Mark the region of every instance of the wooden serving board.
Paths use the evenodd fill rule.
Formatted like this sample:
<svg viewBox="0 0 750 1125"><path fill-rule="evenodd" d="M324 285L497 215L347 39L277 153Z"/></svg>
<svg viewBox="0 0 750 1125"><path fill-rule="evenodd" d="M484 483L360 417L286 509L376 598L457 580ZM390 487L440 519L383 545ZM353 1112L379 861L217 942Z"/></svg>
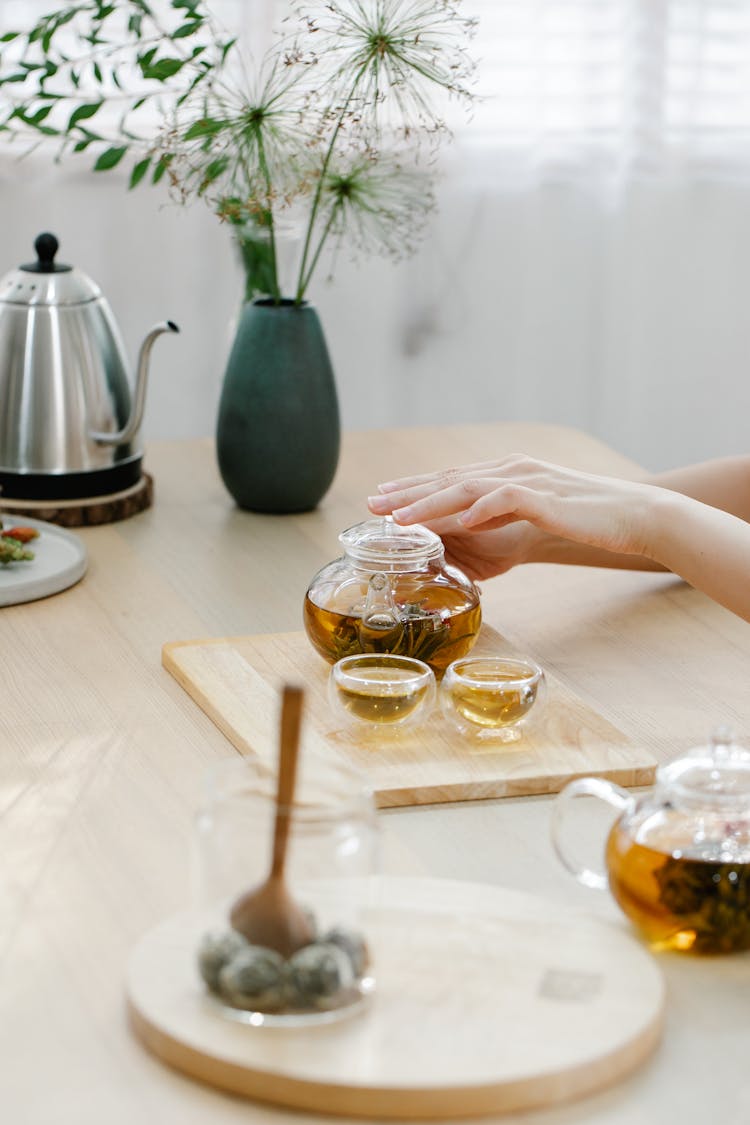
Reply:
<svg viewBox="0 0 750 1125"><path fill-rule="evenodd" d="M536 897L487 885L412 878L383 880L376 884L367 915L367 933L377 985L363 1012L324 1026L286 1028L242 1026L220 1014L205 994L195 966L196 946L208 923L204 915L178 915L145 935L130 957L127 988L131 1024L139 1038L158 1058L206 1083L245 1096L319 1113L384 1119L449 1118L521 1110L577 1098L619 1080L645 1060L660 1040L665 986L655 959L623 927L570 913Z"/></svg>
<svg viewBox="0 0 750 1125"><path fill-rule="evenodd" d="M380 808L557 792L572 778L587 775L605 777L625 786L648 785L654 780L656 762L646 750L635 746L615 727L554 678L548 676L547 701L538 721L519 742L492 746L465 739L448 725L438 709L425 725L410 733L377 735L378 740L354 738L338 730L327 700L327 680L330 668L312 648L303 632L167 643L162 652L163 664L242 754L256 754L274 770L277 751L279 686L284 682L299 682L307 688L303 746L324 755L342 755L367 776ZM484 625L474 653L512 654L512 649L497 632Z"/></svg>

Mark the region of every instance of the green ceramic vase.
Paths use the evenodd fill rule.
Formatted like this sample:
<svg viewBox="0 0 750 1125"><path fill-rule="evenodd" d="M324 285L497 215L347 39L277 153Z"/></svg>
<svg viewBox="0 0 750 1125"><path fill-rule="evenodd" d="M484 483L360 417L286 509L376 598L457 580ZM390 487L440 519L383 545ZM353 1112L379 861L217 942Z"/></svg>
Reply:
<svg viewBox="0 0 750 1125"><path fill-rule="evenodd" d="M244 305L225 374L219 408L216 443L220 471L227 489L241 509L277 514L313 510L328 489L336 471L341 443L337 393L325 340L316 311L306 304L299 306L289 299L277 304L265 298Z"/></svg>

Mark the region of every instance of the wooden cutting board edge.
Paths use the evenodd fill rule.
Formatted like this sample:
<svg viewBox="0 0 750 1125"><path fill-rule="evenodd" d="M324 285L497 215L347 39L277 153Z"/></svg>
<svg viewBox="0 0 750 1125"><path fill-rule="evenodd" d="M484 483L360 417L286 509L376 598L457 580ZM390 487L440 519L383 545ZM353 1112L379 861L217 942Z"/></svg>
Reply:
<svg viewBox="0 0 750 1125"><path fill-rule="evenodd" d="M654 782L656 762L647 751L641 750L638 762L619 768L612 766L602 769L587 767L579 772L554 773L546 776L497 778L472 783L472 792L467 794L465 781L413 787L401 784L397 787L378 786L374 795L378 808L391 808L493 799L509 797L547 795L559 792L569 781L581 776L600 776L626 787L648 786ZM258 749L221 711L210 697L186 674L179 661L179 651L185 648L238 645L247 641L247 637L241 635L234 637L222 637L166 642L162 648L162 665L198 705L234 747L243 755L262 757ZM262 638L270 644L296 634L264 634Z"/></svg>

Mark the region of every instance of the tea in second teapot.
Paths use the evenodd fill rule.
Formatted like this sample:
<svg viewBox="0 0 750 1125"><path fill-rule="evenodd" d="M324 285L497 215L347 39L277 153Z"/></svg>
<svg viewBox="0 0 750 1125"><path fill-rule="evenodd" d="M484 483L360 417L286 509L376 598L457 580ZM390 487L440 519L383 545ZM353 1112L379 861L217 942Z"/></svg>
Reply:
<svg viewBox="0 0 750 1125"><path fill-rule="evenodd" d="M557 797L552 824L553 843L561 861L585 885L611 891L618 904L654 948L701 953L728 953L750 949L750 750L736 744L727 730L720 729L706 746L697 747L658 770L655 791L640 798L605 780L596 778L575 779ZM621 812L606 842L606 876L580 864L570 856L562 837L572 798L587 794L605 800Z"/></svg>

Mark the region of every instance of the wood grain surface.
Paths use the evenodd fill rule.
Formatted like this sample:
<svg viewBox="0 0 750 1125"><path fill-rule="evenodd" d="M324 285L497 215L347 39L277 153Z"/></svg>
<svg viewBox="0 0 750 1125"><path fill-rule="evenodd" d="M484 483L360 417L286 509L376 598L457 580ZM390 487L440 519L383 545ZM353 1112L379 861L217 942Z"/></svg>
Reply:
<svg viewBox="0 0 750 1125"><path fill-rule="evenodd" d="M258 755L272 769L276 758L278 697L283 683L300 683L306 687L306 748L313 752L343 756L366 776L381 808L558 792L572 778L587 775L606 777L627 787L652 783L656 764L650 752L632 744L624 735L554 677L548 677L548 696L537 719L518 742L491 746L469 740L452 729L437 707L426 725L397 736L380 727L362 736L338 728L327 699L327 683L330 666L316 654L303 632L166 644L162 653L163 664L242 753ZM513 648L494 629L484 625L473 654L513 655Z"/></svg>
<svg viewBox="0 0 750 1125"><path fill-rule="evenodd" d="M592 436L561 426L513 422L345 433L337 478L318 511L282 518L238 511L222 485L211 440L151 443L143 463L156 482L154 507L122 522L80 529L90 561L84 580L59 595L1 610L0 800L0 1118L16 1125L300 1125L299 1112L248 1103L190 1080L154 1060L131 1034L124 1014L123 985L129 954L143 934L190 904L195 813L205 794L206 773L238 751L161 665L161 647L170 640L286 632L301 629L300 606L312 575L339 553L338 532L366 517L366 499L379 482L394 476L523 452L593 472L638 476L645 470ZM750 742L750 626L671 576L533 564L482 584L484 620L659 763L705 738L713 725L727 721ZM632 1125L669 1120L701 1125L720 1114L729 1125L750 1121L750 1077L747 1070L747 998L750 993L750 958L683 958L659 957L669 987L664 1040L650 1061L616 1085L573 1104L511 1116L515 1125ZM577 885L556 860L549 839L551 797L533 796L382 810L383 870L392 875L452 879L532 892L559 906L580 909L620 927L627 926L613 901ZM571 847L594 864L606 832L594 803L582 800L570 825Z"/></svg>

